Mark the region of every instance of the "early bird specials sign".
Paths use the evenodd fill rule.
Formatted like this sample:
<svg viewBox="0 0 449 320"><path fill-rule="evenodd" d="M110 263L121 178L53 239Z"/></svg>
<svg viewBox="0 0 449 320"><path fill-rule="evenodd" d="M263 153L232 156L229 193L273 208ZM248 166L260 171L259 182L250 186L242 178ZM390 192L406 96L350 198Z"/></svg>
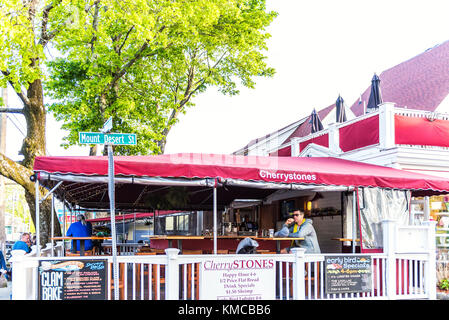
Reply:
<svg viewBox="0 0 449 320"><path fill-rule="evenodd" d="M346 293L358 293L371 291L372 285L372 257L367 255L347 256L340 255L342 256L325 256L325 288L327 294Z"/></svg>

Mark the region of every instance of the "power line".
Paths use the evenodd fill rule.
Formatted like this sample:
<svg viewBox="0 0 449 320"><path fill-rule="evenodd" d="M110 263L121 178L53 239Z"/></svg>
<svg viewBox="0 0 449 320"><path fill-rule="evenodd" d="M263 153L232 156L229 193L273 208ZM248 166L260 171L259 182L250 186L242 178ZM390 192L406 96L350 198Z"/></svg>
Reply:
<svg viewBox="0 0 449 320"><path fill-rule="evenodd" d="M26 136L23 132L15 122L9 115L10 114L6 113L7 118L10 120L17 129L23 136L23 137L27 137Z"/></svg>
<svg viewBox="0 0 449 320"><path fill-rule="evenodd" d="M22 135L25 139L26 136L23 131L19 127L14 120L10 117L8 113L6 113L7 118L11 121L16 128ZM48 155L52 155L49 152L48 148L46 146L46 154ZM20 123L20 122L15 116L13 117L17 120L16 121Z"/></svg>

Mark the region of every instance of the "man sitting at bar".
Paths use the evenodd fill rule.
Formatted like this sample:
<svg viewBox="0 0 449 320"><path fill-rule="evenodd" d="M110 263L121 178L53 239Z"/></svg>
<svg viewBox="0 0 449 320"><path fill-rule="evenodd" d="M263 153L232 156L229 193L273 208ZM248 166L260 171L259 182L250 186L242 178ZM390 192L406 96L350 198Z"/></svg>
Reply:
<svg viewBox="0 0 449 320"><path fill-rule="evenodd" d="M90 227L87 223L83 215L82 214L78 214L76 218L77 221L71 224L66 234L67 236L76 237L88 237L92 236L92 232ZM75 240L77 241L72 241L72 252L75 252L80 251L80 241L85 241L84 246L84 250L91 250L93 246L92 240ZM76 246L74 246L74 242L76 242Z"/></svg>
<svg viewBox="0 0 449 320"><path fill-rule="evenodd" d="M30 253L31 251L31 237L30 233L26 232L24 233L22 233L20 240L15 242L14 246L13 246L12 250L23 250L27 253Z"/></svg>
<svg viewBox="0 0 449 320"><path fill-rule="evenodd" d="M290 214L291 217L287 219L281 230L280 230L273 235L276 237L285 237L300 238L304 238L304 240L292 240L290 247L281 250L281 253L290 253L290 249L296 247L300 247L306 249L305 253L321 253L320 248L318 242L316 233L311 219L304 219L304 212L298 209L293 210Z"/></svg>

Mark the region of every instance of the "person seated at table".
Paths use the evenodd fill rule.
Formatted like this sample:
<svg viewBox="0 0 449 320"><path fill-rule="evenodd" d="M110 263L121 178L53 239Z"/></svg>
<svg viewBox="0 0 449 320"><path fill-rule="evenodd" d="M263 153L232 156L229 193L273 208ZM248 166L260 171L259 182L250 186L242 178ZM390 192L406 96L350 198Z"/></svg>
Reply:
<svg viewBox="0 0 449 320"><path fill-rule="evenodd" d="M85 219L84 215L78 214L76 217L76 222L72 223L67 231L66 235L70 237L88 237L92 236L92 228L88 224ZM80 241L84 241L84 250L92 250L93 246L92 240L77 240L72 242L72 251L80 251ZM76 243L76 247L73 246L74 242Z"/></svg>
<svg viewBox="0 0 449 320"><path fill-rule="evenodd" d="M257 247L259 246L258 242L253 239L247 237L242 240L239 243L237 247L236 252L238 254L256 254L257 252Z"/></svg>
<svg viewBox="0 0 449 320"><path fill-rule="evenodd" d="M4 257L3 252L4 251L0 250L0 274L4 274L7 280L9 281L11 280L10 276L11 274L11 270L7 267L5 258Z"/></svg>
<svg viewBox="0 0 449 320"><path fill-rule="evenodd" d="M15 242L15 243L12 248L12 250L23 250L27 253L30 253L31 251L31 237L30 233L24 232L26 233L22 233L20 240Z"/></svg>
<svg viewBox="0 0 449 320"><path fill-rule="evenodd" d="M273 235L276 237L285 237L300 238L304 238L304 240L292 240L290 247L282 249L280 253L290 253L290 249L296 247L300 247L306 249L305 253L320 253L321 251L318 243L317 236L315 230L313 226L313 220L304 218L304 212L296 208L294 211L290 213L291 218L288 218L282 228Z"/></svg>

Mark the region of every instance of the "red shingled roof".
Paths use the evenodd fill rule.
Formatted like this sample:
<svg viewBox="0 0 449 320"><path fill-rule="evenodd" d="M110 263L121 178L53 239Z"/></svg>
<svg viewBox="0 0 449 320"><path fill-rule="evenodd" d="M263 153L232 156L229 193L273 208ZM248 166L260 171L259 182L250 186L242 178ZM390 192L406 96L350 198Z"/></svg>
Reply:
<svg viewBox="0 0 449 320"><path fill-rule="evenodd" d="M434 47L415 57L389 69L384 71L379 76L383 102L393 102L399 107L428 111L435 111L438 106L449 93L449 40L443 43ZM357 100L351 107L351 109L357 117L363 113L363 104ZM362 95L362 101L368 102L370 90L370 85Z"/></svg>
<svg viewBox="0 0 449 320"><path fill-rule="evenodd" d="M309 115L306 121L305 121L295 129L292 133L283 143L291 142L290 141L290 139L296 137L303 137L308 135L311 134L311 129L312 125L310 122L311 115ZM317 112L319 116L320 120L322 120L336 107L335 103Z"/></svg>
<svg viewBox="0 0 449 320"><path fill-rule="evenodd" d="M446 41L400 64L382 72L379 76L381 82L380 84L383 102L394 102L397 107L406 107L412 109L428 111L435 111L440 104L449 93L449 41ZM311 132L310 116L297 121L299 125L288 138L283 141L280 145L290 142L290 139L294 137L303 137L309 135ZM363 115L363 100L367 104L369 99L370 91L370 85L364 92L361 97L362 103L357 99L351 107L352 112L357 116ZM335 103L330 106L317 112L322 121L335 107ZM251 145L270 136L282 130L282 129L257 139L252 140L246 147L247 148Z"/></svg>

